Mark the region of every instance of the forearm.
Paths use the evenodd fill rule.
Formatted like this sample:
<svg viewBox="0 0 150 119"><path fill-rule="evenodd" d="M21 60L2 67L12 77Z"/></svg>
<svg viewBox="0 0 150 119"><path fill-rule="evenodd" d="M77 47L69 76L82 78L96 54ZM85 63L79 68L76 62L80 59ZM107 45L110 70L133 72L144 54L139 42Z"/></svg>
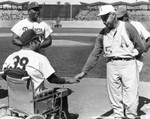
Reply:
<svg viewBox="0 0 150 119"><path fill-rule="evenodd" d="M12 44L13 44L17 46L22 46L22 44L20 40L18 39L12 39Z"/></svg>
<svg viewBox="0 0 150 119"><path fill-rule="evenodd" d="M145 48L144 52L147 52L150 46L150 38L149 36L146 40L145 44Z"/></svg>
<svg viewBox="0 0 150 119"><path fill-rule="evenodd" d="M96 66L99 56L95 56L92 54L91 53L83 68L82 71L83 72L86 74L92 69Z"/></svg>
<svg viewBox="0 0 150 119"><path fill-rule="evenodd" d="M47 78L48 82L58 84L62 84L66 83L65 79L57 76L54 74L53 74Z"/></svg>
<svg viewBox="0 0 150 119"><path fill-rule="evenodd" d="M41 44L41 48L45 48L51 45L52 43L52 39L50 35L48 38L43 39L43 42Z"/></svg>
<svg viewBox="0 0 150 119"><path fill-rule="evenodd" d="M103 49L103 45L101 41L102 41L102 37L100 34L96 39L96 40L94 48L90 54L82 70L82 72L84 72L86 74L93 68L96 66L98 60L101 53Z"/></svg>
<svg viewBox="0 0 150 119"><path fill-rule="evenodd" d="M19 36L13 32L12 43L13 44L17 46L22 46L22 44Z"/></svg>

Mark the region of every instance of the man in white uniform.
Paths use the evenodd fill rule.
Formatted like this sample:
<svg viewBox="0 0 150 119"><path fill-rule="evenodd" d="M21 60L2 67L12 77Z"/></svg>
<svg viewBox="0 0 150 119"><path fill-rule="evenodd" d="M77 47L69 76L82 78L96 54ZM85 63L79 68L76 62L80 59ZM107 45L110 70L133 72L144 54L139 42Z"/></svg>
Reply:
<svg viewBox="0 0 150 119"><path fill-rule="evenodd" d="M45 86L44 87L44 82L46 79L51 83L62 84L66 83L70 84L78 82L75 80L71 80L59 77L55 74L55 71L51 65L48 59L43 55L39 53L38 52L40 48L40 44L41 42L39 36L31 29L26 31L21 35L20 40L22 44L22 49L16 52L15 52L8 56L3 65L3 69L2 70L4 71L8 69L22 69L26 71L30 75L34 86L34 90L35 94L39 92L40 91L44 90ZM67 96L66 96L64 97L63 98L63 110L65 111L68 118L69 119L76 119L78 118L78 114L73 114L68 112L68 105Z"/></svg>
<svg viewBox="0 0 150 119"><path fill-rule="evenodd" d="M149 46L148 43L149 45L148 41L150 41L150 34L146 29L140 22L136 21L130 20L129 15L126 9L122 7L118 8L116 13L117 15L117 19L122 21L129 22L135 27L139 34L143 42L143 44L146 44L144 45ZM139 71L140 72L141 72L143 65L143 55L142 55L138 57L137 56L137 60ZM148 48L146 48L145 52L149 51L148 50Z"/></svg>
<svg viewBox="0 0 150 119"><path fill-rule="evenodd" d="M109 97L113 111L114 115L113 113L115 119L129 118L134 119L137 117L138 98L138 94L139 74L138 69L135 57L142 54L144 50L144 46L141 41L141 39L137 31L134 27L134 26L129 23L120 21L117 20L115 10L113 6L111 5L105 5L100 7L99 11L99 15L101 18L106 27L102 29L96 39L94 48L91 53L84 66L81 72L74 77L79 79L79 81L95 66L102 51L104 51L104 55L107 59L107 86Z"/></svg>
<svg viewBox="0 0 150 119"><path fill-rule="evenodd" d="M41 42L41 46L39 47L43 50L42 51L40 50L41 53L45 55L45 48L51 45L52 44L52 40L51 36L52 30L48 24L40 19L39 18L40 10L41 6L36 2L32 2L28 4L28 17L20 21L14 25L11 29L11 30L13 33L13 37L12 42L14 45L21 46L22 44L20 40L20 38L23 32L28 30L29 29L33 29L37 34L41 36L40 38Z"/></svg>

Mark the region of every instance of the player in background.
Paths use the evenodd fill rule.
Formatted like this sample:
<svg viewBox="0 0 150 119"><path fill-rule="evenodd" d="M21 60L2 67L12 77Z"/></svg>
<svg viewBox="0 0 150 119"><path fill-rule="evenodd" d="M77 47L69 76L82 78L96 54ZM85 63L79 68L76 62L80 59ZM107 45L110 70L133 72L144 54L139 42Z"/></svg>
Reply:
<svg viewBox="0 0 150 119"><path fill-rule="evenodd" d="M129 14L125 8L121 7L119 8L118 8L116 12L117 16L117 19L123 21L131 23L136 29L138 32L142 40L143 44L145 44L145 52L147 52L150 45L150 34L146 29L140 22L131 20L130 21ZM143 54L140 55L142 56L138 56L137 59L138 66L139 70L139 72L141 72L143 65Z"/></svg>
<svg viewBox="0 0 150 119"><path fill-rule="evenodd" d="M51 45L52 44L52 40L51 36L52 30L48 24L44 21L43 21L39 18L40 10L41 6L36 2L32 2L28 4L28 14L27 18L24 19L15 24L11 29L11 30L13 34L12 42L13 44L18 46L22 46L22 44L20 40L20 38L23 32L27 31L28 29L32 29L40 36L41 43L40 50L41 48L40 53L44 55L45 55L45 48Z"/></svg>
<svg viewBox="0 0 150 119"><path fill-rule="evenodd" d="M118 21L116 16L116 12L113 6L111 5L104 5L99 8L99 15L101 18L106 27L103 28L100 32L96 39L94 48L91 53L86 62L81 72L74 77L80 80L96 65L96 64L102 51L104 51L104 57L106 57L107 61L106 67L107 72L106 75L107 84L107 88L111 105L113 109L113 118L116 119L120 119L124 118L135 119L137 116L138 99L139 74L137 65L135 57L142 54L144 50L144 46L138 33L134 26L129 23L121 21Z"/></svg>
<svg viewBox="0 0 150 119"><path fill-rule="evenodd" d="M38 51L40 48L40 44L41 42L39 36L32 30L27 30L21 35L20 40L22 44L22 49L9 55L5 61L3 65L3 67L2 71L6 70L8 68L17 68L25 70L30 75L34 86L34 90L35 94L43 90L44 90L45 86L44 85L44 81L47 79L49 83L64 84L70 84L78 82L76 80L58 77L55 73L55 71L51 65L49 61L46 57L46 56L40 54ZM69 113L68 110L68 100L66 95L64 98L63 96L63 111L65 111L67 116L67 119L76 119L78 118L78 114Z"/></svg>

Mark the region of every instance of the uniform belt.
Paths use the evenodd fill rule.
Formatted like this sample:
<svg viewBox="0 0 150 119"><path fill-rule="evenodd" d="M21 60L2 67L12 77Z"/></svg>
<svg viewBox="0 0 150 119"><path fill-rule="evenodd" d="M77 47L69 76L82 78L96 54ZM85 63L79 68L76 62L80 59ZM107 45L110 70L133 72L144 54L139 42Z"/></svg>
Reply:
<svg viewBox="0 0 150 119"><path fill-rule="evenodd" d="M120 60L124 60L127 61L135 59L133 58L127 58L115 57L109 57L108 59L108 63L109 61Z"/></svg>

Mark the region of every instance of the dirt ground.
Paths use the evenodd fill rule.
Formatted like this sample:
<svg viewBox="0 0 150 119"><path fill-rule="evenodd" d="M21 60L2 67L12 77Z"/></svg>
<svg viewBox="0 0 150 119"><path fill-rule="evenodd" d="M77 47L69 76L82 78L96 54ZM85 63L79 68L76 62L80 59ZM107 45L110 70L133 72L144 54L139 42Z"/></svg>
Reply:
<svg viewBox="0 0 150 119"><path fill-rule="evenodd" d="M73 93L68 97L69 107L69 111L73 113L77 113L80 115L79 118L80 119L96 119L96 117L101 116L108 116L112 114L112 110L110 105L106 87L106 81L105 79L93 78L83 78L80 83L74 84L68 85L70 84L62 85L50 84L47 82L45 82L46 86L51 88L54 87L63 87L69 88L73 90ZM140 91L140 102L139 109L146 103L149 103L150 101L150 94L146 91L149 90L150 90L150 83L146 82L140 82L139 93ZM0 80L1 89L0 90L0 105L5 104L7 105L7 86L5 81L4 80ZM143 113L139 110L139 115Z"/></svg>

